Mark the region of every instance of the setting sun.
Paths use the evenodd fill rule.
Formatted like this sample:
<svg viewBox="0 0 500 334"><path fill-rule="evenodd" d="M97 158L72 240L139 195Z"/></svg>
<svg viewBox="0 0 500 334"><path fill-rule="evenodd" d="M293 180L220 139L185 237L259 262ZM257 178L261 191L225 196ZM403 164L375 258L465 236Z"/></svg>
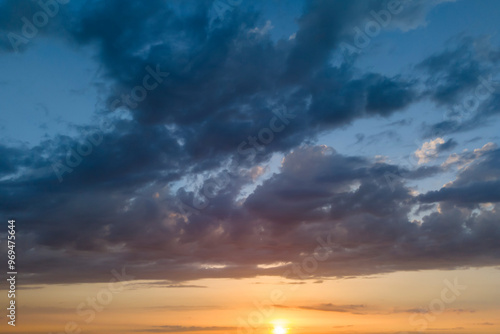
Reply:
<svg viewBox="0 0 500 334"><path fill-rule="evenodd" d="M271 323L273 327L272 334L287 334L289 329L287 325L288 325L288 321L287 321L283 319L277 319L271 322Z"/></svg>
<svg viewBox="0 0 500 334"><path fill-rule="evenodd" d="M277 325L279 326L275 326L273 330L273 334L286 334L287 332L287 328L285 328L281 326Z"/></svg>

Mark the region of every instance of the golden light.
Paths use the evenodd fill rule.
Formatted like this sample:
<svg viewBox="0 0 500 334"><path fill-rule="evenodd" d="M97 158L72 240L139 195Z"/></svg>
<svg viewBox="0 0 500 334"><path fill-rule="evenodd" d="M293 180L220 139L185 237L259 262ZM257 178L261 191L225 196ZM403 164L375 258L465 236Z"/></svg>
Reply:
<svg viewBox="0 0 500 334"><path fill-rule="evenodd" d="M284 326L277 325L275 326L274 326L273 330L273 334L286 334L288 330L289 329L282 327Z"/></svg>
<svg viewBox="0 0 500 334"><path fill-rule="evenodd" d="M289 325L288 327L289 321L285 319L275 319L269 323L272 325L272 334L287 334L289 330Z"/></svg>

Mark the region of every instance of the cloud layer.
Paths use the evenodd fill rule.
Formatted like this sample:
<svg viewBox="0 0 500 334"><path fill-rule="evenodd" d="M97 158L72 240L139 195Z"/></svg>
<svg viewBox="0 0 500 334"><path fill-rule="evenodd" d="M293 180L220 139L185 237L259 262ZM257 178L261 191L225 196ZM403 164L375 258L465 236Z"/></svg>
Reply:
<svg viewBox="0 0 500 334"><path fill-rule="evenodd" d="M423 60L414 70L426 79L419 82L410 76L391 76L357 69L355 57L335 65L331 60L354 27L363 25L371 18L366 13L387 9L387 1L305 1L294 39L274 39L257 6L237 6L221 17L213 15L213 1L196 1L177 6L161 1L88 1L84 7L64 7L42 33L65 41L70 45L95 48L97 59L104 69L106 102L95 107L97 116L112 120L101 127L80 127L78 137L55 136L31 148L0 145L0 213L15 218L24 241L21 247L26 282L43 283L106 281L111 270L127 266L127 272L136 278L180 281L206 277L248 277L262 274L279 275L315 253L320 238L329 244L329 257L311 273L311 277L364 275L401 270L497 265L500 261L498 203L500 199L499 149L494 146L479 152L451 156L448 164L410 168L366 157L340 154L333 148L314 144L318 136L361 119L388 117L426 99L443 106L460 103L460 96L476 89L481 77L497 64L498 56L492 51L480 60L467 39L458 42L458 46ZM491 93L483 99L471 118L459 124L454 120L426 126L425 131L456 132L467 127L473 127L497 113L498 95ZM420 26L434 3L415 1L393 20L387 29L408 30ZM417 195L408 183L438 175L458 166L457 179L440 189ZM420 152L423 163L458 146L453 139L437 141L434 136ZM38 10L33 2L4 1L0 12L30 17ZM260 180L273 154L284 155L279 171ZM0 31L21 33L18 21L0 14ZM137 95L153 79L158 83L140 102ZM13 52L8 41L1 40L0 47L4 52ZM92 143L92 153L84 154L84 144ZM109 117L127 112L129 117ZM30 43L23 50L30 53Z"/></svg>

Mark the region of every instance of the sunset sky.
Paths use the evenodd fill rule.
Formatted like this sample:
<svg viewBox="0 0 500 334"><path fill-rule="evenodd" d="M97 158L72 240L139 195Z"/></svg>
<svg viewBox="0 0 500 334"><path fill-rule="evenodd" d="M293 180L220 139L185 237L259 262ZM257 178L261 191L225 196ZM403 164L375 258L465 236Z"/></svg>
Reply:
<svg viewBox="0 0 500 334"><path fill-rule="evenodd" d="M47 334L77 333L100 334L194 333L217 334L481 334L500 334L500 3L495 0L251 0L0 0L0 211L4 224L0 231L0 248L7 265L7 220L16 219L17 305L16 326L10 326L3 312L0 333ZM4 311L9 304L6 270L2 272L0 298Z"/></svg>

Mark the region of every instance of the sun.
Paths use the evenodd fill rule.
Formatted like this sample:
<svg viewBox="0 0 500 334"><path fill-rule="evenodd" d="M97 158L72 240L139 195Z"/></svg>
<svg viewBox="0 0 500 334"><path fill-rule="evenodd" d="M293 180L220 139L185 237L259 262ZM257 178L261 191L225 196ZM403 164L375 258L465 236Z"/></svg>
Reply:
<svg viewBox="0 0 500 334"><path fill-rule="evenodd" d="M275 326L274 326L273 330L273 334L286 334L288 331L288 329L283 327L284 326L277 325Z"/></svg>
<svg viewBox="0 0 500 334"><path fill-rule="evenodd" d="M288 334L289 330L289 321L285 319L274 319L274 320L270 322L271 327L272 329L271 333L274 334Z"/></svg>

